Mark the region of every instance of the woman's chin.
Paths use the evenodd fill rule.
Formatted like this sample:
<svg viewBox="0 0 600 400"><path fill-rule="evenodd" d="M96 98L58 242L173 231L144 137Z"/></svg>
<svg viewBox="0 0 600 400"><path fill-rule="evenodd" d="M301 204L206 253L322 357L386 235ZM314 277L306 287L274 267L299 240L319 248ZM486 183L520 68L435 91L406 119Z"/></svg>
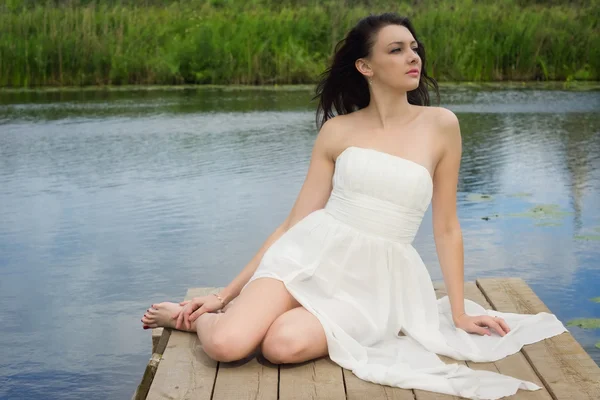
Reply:
<svg viewBox="0 0 600 400"><path fill-rule="evenodd" d="M397 89L408 92L415 90L419 87L419 80L418 78L414 78L409 82L403 82L403 84Z"/></svg>

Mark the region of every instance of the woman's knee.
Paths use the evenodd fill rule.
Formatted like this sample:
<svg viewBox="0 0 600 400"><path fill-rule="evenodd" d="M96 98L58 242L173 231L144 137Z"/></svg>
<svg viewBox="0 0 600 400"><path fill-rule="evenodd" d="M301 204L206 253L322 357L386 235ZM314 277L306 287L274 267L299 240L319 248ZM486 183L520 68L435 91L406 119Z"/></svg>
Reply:
<svg viewBox="0 0 600 400"><path fill-rule="evenodd" d="M216 328L210 337L202 345L205 352L208 356L217 361L224 362L230 362L242 359L251 354L256 348L255 344L248 341L248 338L243 336L242 332L230 330L225 330Z"/></svg>
<svg viewBox="0 0 600 400"><path fill-rule="evenodd" d="M282 324L277 324L278 326L273 325L269 330L261 344L261 352L266 359L275 364L295 363L298 360L305 347L303 342L289 327Z"/></svg>

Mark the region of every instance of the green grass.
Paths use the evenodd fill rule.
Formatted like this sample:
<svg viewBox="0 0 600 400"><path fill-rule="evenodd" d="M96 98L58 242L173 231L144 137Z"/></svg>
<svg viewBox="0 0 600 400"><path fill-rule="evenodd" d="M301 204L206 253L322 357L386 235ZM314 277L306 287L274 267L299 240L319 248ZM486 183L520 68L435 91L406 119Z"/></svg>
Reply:
<svg viewBox="0 0 600 400"><path fill-rule="evenodd" d="M421 39L427 48L430 73L439 81L551 81L600 80L600 13L597 0L567 6L555 5L553 1L531 2L524 6L517 0L480 1L466 0L427 0L408 2L391 1L325 0L270 1L266 0L114 1L52 1L0 0L0 87L15 87L144 84L288 84L313 83L326 67L334 45L357 20L371 13L394 11L410 16Z"/></svg>

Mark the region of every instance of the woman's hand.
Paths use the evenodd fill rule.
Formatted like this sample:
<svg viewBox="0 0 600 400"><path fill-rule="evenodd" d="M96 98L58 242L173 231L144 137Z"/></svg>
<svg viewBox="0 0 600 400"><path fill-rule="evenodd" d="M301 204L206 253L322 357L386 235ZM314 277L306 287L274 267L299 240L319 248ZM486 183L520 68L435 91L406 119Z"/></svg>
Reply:
<svg viewBox="0 0 600 400"><path fill-rule="evenodd" d="M506 322L501 317L492 317L487 315L471 316L463 314L454 322L455 326L464 330L469 333L477 333L481 335L492 335L489 329L483 328L485 327L494 329L501 336L505 336L510 330Z"/></svg>
<svg viewBox="0 0 600 400"><path fill-rule="evenodd" d="M184 328L190 330L191 328L191 324L201 315L206 312L214 312L219 310L224 307L220 300L216 296L208 295L209 296L196 297L191 300L180 302L183 307L179 313L173 316L173 319L177 319L176 325L176 329L180 329Z"/></svg>

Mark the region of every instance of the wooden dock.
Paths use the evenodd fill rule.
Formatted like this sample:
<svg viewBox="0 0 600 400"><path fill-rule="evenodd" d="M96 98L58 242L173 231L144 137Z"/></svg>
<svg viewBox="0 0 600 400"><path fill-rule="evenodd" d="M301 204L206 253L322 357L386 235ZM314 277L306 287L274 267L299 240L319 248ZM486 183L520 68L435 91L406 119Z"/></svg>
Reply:
<svg viewBox="0 0 600 400"><path fill-rule="evenodd" d="M168 329L155 329L152 336L153 344L153 353L140 384L134 395L134 399L149 399L240 400L246 399L267 400L303 400L307 399L358 400L458 400L458 397L419 390L408 390L375 384L361 380L350 371L339 367L327 357L301 364L273 365L258 354L234 363L221 363L213 361L202 350L197 335ZM463 363L472 368L498 372L534 382L543 388L537 391L521 391L509 398L523 400L600 400L600 369L568 331L554 337L523 347L521 351L498 361L489 363L457 361L444 356L439 356L447 363ZM465 283L465 297L485 307L500 311L533 314L543 311L551 312L525 282L518 278L488 278ZM186 299L215 292L220 288L189 289ZM443 283L435 283L437 298L446 295Z"/></svg>

